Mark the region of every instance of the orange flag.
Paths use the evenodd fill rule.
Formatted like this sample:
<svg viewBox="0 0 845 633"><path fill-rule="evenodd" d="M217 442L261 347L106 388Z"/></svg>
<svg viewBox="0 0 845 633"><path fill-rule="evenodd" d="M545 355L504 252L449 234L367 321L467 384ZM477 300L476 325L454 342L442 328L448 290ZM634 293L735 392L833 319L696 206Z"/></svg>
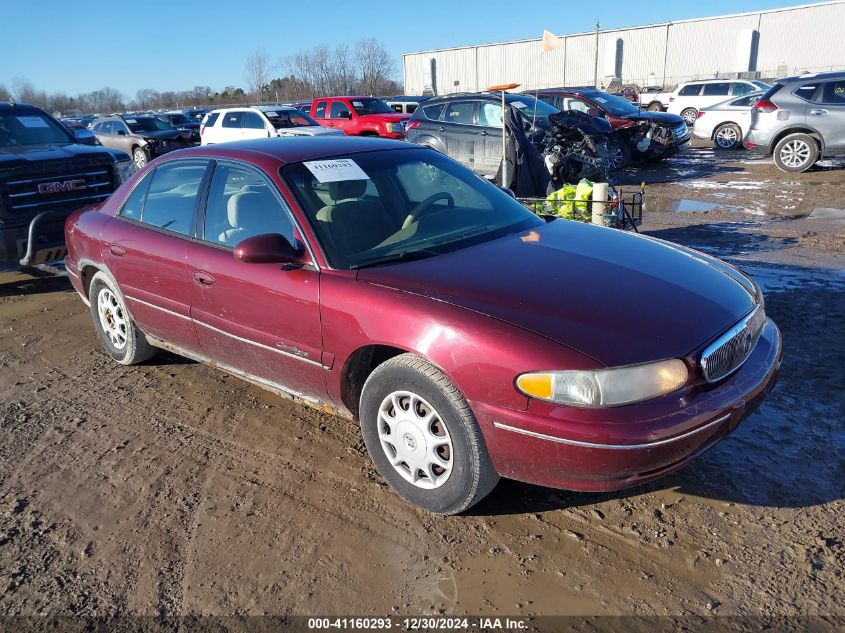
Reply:
<svg viewBox="0 0 845 633"><path fill-rule="evenodd" d="M564 45L564 39L556 36L547 30L544 29L542 39L542 52L545 53L559 48Z"/></svg>

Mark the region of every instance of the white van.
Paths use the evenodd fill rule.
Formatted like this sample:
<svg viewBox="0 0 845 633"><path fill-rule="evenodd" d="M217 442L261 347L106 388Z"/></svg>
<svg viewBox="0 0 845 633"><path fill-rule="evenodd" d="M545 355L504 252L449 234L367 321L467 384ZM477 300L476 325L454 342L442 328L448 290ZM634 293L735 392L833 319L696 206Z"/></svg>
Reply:
<svg viewBox="0 0 845 633"><path fill-rule="evenodd" d="M681 116L690 128L692 128L698 116L698 111L702 108L722 102L733 96L737 97L744 96L753 92L766 91L771 87L762 81L737 79L714 79L688 82L679 84L669 96L667 112Z"/></svg>
<svg viewBox="0 0 845 633"><path fill-rule="evenodd" d="M205 145L251 139L286 136L342 135L343 131L320 126L316 121L300 110L286 106L245 106L213 110L206 114L200 126L201 145Z"/></svg>

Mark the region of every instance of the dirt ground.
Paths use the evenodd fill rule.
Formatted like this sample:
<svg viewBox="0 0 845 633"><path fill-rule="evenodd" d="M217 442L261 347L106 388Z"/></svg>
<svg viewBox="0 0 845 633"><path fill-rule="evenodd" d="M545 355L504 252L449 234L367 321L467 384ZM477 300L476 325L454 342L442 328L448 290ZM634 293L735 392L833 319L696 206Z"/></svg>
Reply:
<svg viewBox="0 0 845 633"><path fill-rule="evenodd" d="M166 354L135 368L111 363L97 342L88 311L63 277L0 274L0 615L144 615L162 618L187 615L397 614L584 615L845 615L845 210L845 167L833 161L808 174L788 176L742 152L718 152L701 143L657 170L627 170L622 179L626 190L643 179L648 183L644 231L724 257L751 272L766 289L767 311L784 333L782 381L757 412L732 435L680 473L648 486L611 494L571 493L506 481L467 515L445 518L414 509L392 493L371 466L356 425L279 398L211 368Z"/></svg>

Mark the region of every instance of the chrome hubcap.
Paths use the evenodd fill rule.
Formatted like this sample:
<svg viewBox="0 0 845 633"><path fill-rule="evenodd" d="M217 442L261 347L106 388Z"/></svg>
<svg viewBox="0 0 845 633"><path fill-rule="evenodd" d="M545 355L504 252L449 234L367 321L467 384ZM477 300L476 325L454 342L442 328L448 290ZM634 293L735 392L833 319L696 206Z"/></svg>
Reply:
<svg viewBox="0 0 845 633"><path fill-rule="evenodd" d="M105 288L99 292L97 304L99 318L103 330L115 349L121 350L125 347L127 339L127 322L122 309L115 296L109 289Z"/></svg>
<svg viewBox="0 0 845 633"><path fill-rule="evenodd" d="M781 148L780 155L781 160L787 167L797 168L803 166L810 158L811 150L807 143L801 140L793 140L788 142Z"/></svg>
<svg viewBox="0 0 845 633"><path fill-rule="evenodd" d="M139 168L143 167L147 162L146 158L146 154L141 150L139 149L134 152L134 162L136 167Z"/></svg>
<svg viewBox="0 0 845 633"><path fill-rule="evenodd" d="M682 117L688 126L692 126L695 122L697 118L697 112L691 110L685 111L682 115Z"/></svg>
<svg viewBox="0 0 845 633"><path fill-rule="evenodd" d="M409 391L397 391L388 395L380 405L378 415L378 432L382 449L393 467L405 480L422 489L436 489L448 480L453 468L453 447L447 427L435 409L421 397Z"/></svg>
<svg viewBox="0 0 845 633"><path fill-rule="evenodd" d="M725 148L729 148L736 144L738 137L735 129L726 127L719 130L716 136L716 141L719 146Z"/></svg>

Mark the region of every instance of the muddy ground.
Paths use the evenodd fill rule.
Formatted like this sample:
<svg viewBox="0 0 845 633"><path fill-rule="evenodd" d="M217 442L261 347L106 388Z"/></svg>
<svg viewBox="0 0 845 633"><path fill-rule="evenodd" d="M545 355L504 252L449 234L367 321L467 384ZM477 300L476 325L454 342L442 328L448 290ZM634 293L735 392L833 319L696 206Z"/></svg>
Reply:
<svg viewBox="0 0 845 633"><path fill-rule="evenodd" d="M782 381L757 412L732 435L680 473L650 485L614 494L576 494L506 481L467 515L445 518L414 509L394 495L371 467L356 425L286 401L208 367L166 354L138 367L116 366L99 348L87 310L63 277L0 273L0 615L84 615L142 614L163 617L193 614L384 614L845 615L845 211L845 168L836 162L804 175L786 176L767 161L750 160L744 152L719 152L701 144L657 170L627 170L623 183L649 182L644 231L720 255L750 271L766 289L768 311L784 333Z"/></svg>

